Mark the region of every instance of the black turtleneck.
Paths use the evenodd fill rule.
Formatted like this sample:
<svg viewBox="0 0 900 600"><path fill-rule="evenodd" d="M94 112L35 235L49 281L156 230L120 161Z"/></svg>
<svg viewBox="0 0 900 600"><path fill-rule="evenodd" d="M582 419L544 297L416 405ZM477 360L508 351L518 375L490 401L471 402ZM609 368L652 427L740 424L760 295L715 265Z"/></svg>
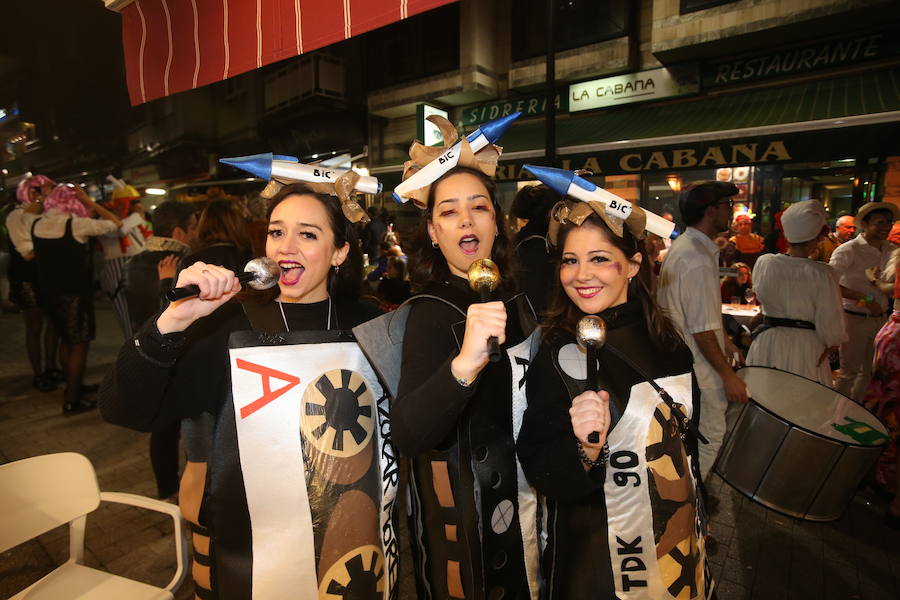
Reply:
<svg viewBox="0 0 900 600"><path fill-rule="evenodd" d="M556 369L556 355L563 346L576 343L574 335L567 332L550 332L543 340L527 376L528 406L517 443L517 451L528 480L543 494L564 502L583 501L602 491L603 470L585 471L578 456L576 441L568 411L571 405L569 394ZM640 302L633 300L598 313L607 325L606 343L599 353L599 376L601 388L609 393L612 401L618 400L626 407L632 386L646 380L609 350L614 347L636 364L640 369L655 379L690 372L692 368L692 355L683 343L676 349L664 350L654 345L646 324ZM697 394L695 389L695 421L699 415Z"/></svg>

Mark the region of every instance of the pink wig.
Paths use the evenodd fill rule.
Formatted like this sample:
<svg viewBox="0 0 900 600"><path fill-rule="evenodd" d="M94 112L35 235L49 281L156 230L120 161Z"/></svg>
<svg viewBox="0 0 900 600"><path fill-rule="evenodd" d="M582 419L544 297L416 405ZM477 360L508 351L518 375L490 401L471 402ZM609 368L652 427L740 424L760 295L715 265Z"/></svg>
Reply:
<svg viewBox="0 0 900 600"><path fill-rule="evenodd" d="M55 209L79 217L85 217L89 216L89 212L87 208L78 198L75 189L66 184L62 184L54 188L47 196L44 200L44 204L45 210Z"/></svg>
<svg viewBox="0 0 900 600"><path fill-rule="evenodd" d="M57 184L45 175L39 174L24 179L17 184L16 195L19 202L24 206L30 205L34 200L33 188L42 186L47 183L55 186Z"/></svg>

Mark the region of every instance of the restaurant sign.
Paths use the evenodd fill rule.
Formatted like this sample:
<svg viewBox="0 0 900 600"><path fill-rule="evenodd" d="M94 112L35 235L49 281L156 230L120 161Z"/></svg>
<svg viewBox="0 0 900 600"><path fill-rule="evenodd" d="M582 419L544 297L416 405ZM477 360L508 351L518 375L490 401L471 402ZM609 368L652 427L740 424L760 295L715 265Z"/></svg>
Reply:
<svg viewBox="0 0 900 600"><path fill-rule="evenodd" d="M831 68L900 54L900 42L893 36L889 36L884 33L871 33L841 39L817 43L740 59L705 65L702 70L703 87L712 87L746 82Z"/></svg>
<svg viewBox="0 0 900 600"><path fill-rule="evenodd" d="M546 94L508 99L502 101L477 105L461 109L459 120L462 126L476 125L508 115L515 112L521 112L523 117L539 116L544 114L546 109ZM566 112L568 108L568 98L564 95L556 94L556 108L558 112Z"/></svg>
<svg viewBox="0 0 900 600"><path fill-rule="evenodd" d="M570 112L594 109L691 94L700 91L696 75L696 68L675 72L667 68L660 68L651 70L583 82L570 85L568 98Z"/></svg>
<svg viewBox="0 0 900 600"><path fill-rule="evenodd" d="M600 152L594 154L559 156L562 168L569 170L588 170L595 174L612 174L635 173L652 171L709 168L733 165L749 165L791 161L793 157L785 140L772 140L746 143L726 143L694 144L680 147L635 149ZM496 174L498 180L532 179L528 174L521 175L521 168L528 162L499 164Z"/></svg>

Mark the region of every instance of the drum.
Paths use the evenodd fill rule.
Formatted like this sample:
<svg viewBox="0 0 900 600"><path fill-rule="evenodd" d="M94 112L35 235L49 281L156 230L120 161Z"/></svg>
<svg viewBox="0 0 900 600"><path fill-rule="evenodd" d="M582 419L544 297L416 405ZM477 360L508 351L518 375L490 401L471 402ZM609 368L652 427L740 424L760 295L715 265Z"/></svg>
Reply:
<svg viewBox="0 0 900 600"><path fill-rule="evenodd" d="M790 516L813 521L837 520L853 496L863 477L880 455L888 438L885 426L869 411L832 389L797 375L769 367L745 367L737 373L747 385L751 401L746 404L720 453L715 466L716 472L734 488L760 504Z"/></svg>

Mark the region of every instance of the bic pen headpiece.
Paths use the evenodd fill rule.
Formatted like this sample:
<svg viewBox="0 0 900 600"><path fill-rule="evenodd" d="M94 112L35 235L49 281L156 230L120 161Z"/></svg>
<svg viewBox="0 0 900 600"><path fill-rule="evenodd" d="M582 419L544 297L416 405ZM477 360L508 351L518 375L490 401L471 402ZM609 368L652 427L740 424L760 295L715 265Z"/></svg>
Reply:
<svg viewBox="0 0 900 600"><path fill-rule="evenodd" d="M220 159L220 162L243 170L269 182L259 195L266 199L273 197L286 185L302 182L315 192L327 194L338 197L345 217L352 223L369 221L365 211L355 198L358 193L378 194L381 190L381 185L374 176L362 176L352 170L333 169L325 166L303 164L295 157L265 153L247 156Z"/></svg>
<svg viewBox="0 0 900 600"><path fill-rule="evenodd" d="M395 188L393 195L397 202L403 203L411 199L420 209L426 209L431 185L451 169L458 166L473 168L493 178L503 148L494 144L511 124L521 113L517 112L484 124L471 134L460 140L456 129L446 118L436 115L430 115L427 119L440 129L444 146L426 146L417 140L412 143L409 150L410 160L404 163L403 181Z"/></svg>
<svg viewBox="0 0 900 600"><path fill-rule="evenodd" d="M579 201L574 203L560 202L552 209L548 232L548 240L555 246L560 225L570 223L579 226L592 214L596 214L617 236L622 237L626 226L634 238L639 240L644 238L644 232L648 231L664 238L669 238L674 228L673 223L601 188L571 171L548 167L525 165L524 167L543 183L561 195Z"/></svg>

